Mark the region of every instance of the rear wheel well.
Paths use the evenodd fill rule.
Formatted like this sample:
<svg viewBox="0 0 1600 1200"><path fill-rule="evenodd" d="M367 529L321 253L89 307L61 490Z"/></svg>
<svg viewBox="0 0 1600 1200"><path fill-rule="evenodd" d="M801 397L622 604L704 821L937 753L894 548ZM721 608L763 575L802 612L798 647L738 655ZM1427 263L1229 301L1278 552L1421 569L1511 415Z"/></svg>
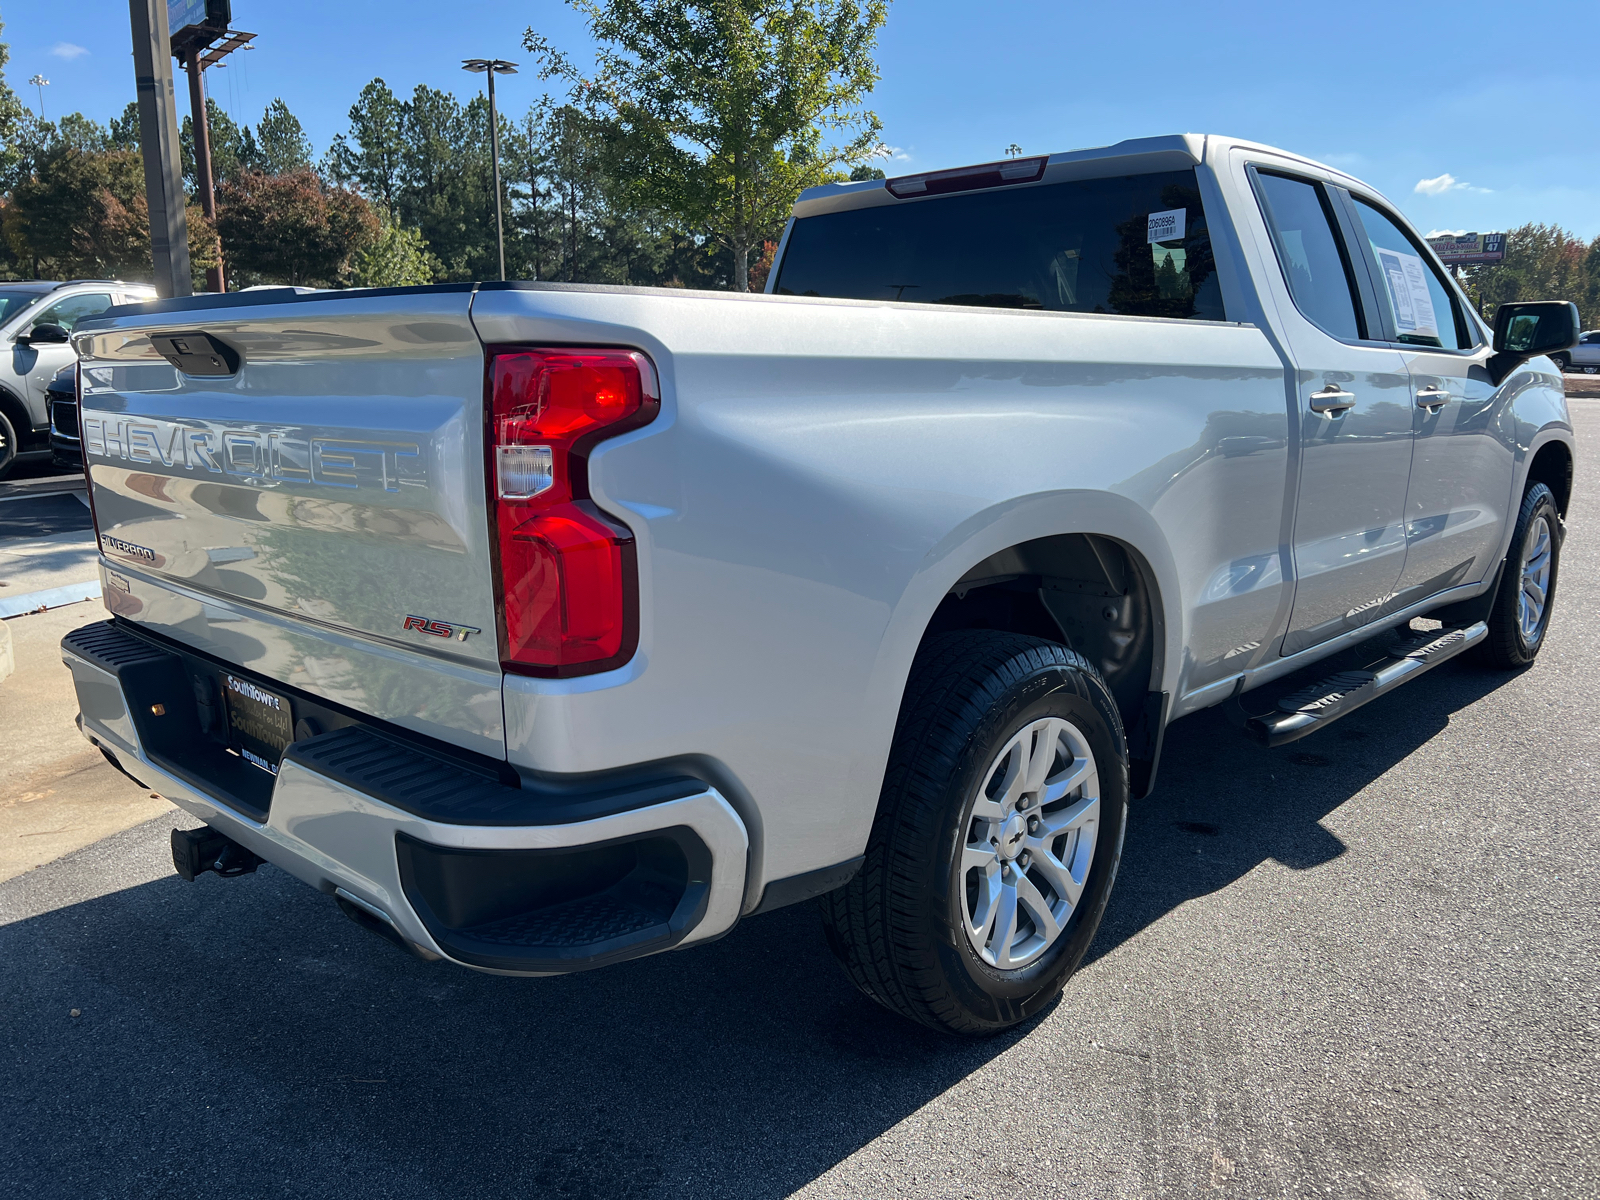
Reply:
<svg viewBox="0 0 1600 1200"><path fill-rule="evenodd" d="M1104 679L1121 714L1134 764L1134 795L1147 792L1159 747L1165 700L1157 688L1163 653L1162 609L1153 573L1136 551L1113 539L1091 534L1063 534L1022 543L985 558L962 576L940 603L924 633L924 639L958 630L998 630L1031 635L1062 643L1085 657Z"/></svg>
<svg viewBox="0 0 1600 1200"><path fill-rule="evenodd" d="M1538 451L1529 467L1527 483L1541 482L1549 487L1554 496L1559 514L1565 519L1572 488L1573 472L1573 461L1570 449L1562 441L1551 441Z"/></svg>

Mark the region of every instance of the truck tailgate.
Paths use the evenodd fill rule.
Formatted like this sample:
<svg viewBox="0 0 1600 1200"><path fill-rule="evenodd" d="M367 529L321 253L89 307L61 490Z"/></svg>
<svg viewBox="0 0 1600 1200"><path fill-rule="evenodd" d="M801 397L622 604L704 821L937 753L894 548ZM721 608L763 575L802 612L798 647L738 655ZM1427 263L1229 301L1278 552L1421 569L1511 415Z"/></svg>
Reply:
<svg viewBox="0 0 1600 1200"><path fill-rule="evenodd" d="M106 606L119 615L280 683L482 753L504 754L489 520L484 492L484 352L469 319L470 287L384 295L260 296L113 318L81 335L83 445L103 554ZM204 334L240 355L233 374L182 373L161 354L211 346Z"/></svg>

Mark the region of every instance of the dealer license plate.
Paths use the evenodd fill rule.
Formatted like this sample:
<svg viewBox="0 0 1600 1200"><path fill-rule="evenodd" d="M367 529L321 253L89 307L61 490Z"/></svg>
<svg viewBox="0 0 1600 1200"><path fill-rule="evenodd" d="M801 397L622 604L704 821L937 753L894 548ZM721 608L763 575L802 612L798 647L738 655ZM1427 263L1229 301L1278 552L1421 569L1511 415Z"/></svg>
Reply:
<svg viewBox="0 0 1600 1200"><path fill-rule="evenodd" d="M289 700L246 679L226 674L223 678L229 718L230 744L243 758L269 773L276 774L282 754L293 739L293 720Z"/></svg>

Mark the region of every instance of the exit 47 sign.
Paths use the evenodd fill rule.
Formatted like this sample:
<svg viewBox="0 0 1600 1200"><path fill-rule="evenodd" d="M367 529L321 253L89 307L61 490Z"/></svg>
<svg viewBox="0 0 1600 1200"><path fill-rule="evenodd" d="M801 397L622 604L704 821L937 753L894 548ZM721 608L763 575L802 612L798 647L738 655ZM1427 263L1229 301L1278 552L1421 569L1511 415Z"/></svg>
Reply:
<svg viewBox="0 0 1600 1200"><path fill-rule="evenodd" d="M1469 233L1458 235L1448 235L1426 239L1444 265L1501 262L1505 256L1505 235L1501 233Z"/></svg>

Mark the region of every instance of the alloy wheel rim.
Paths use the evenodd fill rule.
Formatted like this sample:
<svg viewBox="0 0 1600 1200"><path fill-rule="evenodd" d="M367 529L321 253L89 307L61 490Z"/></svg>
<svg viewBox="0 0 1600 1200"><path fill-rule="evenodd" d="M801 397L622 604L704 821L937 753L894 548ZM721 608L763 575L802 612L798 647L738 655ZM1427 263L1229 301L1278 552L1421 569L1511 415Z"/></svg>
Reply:
<svg viewBox="0 0 1600 1200"><path fill-rule="evenodd" d="M1542 624L1547 605L1553 546L1550 526L1547 518L1541 515L1532 524L1524 541L1518 602L1518 623L1524 641L1529 645L1536 644L1542 634Z"/></svg>
<svg viewBox="0 0 1600 1200"><path fill-rule="evenodd" d="M989 765L971 809L961 853L960 882L964 928L971 948L986 964L1001 970L1016 970L1033 964L1056 943L1080 901L1097 843L1101 804L1098 774L1093 754L1082 732L1063 718L1050 717L1030 722L1011 737Z"/></svg>

